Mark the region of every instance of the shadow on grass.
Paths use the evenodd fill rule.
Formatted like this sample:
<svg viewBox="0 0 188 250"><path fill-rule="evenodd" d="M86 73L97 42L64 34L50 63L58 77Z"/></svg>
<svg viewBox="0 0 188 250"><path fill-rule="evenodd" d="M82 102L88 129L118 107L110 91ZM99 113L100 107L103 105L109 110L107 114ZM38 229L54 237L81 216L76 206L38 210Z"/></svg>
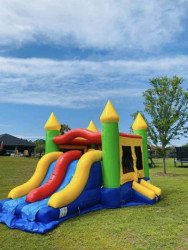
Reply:
<svg viewBox="0 0 188 250"><path fill-rule="evenodd" d="M188 174L182 174L172 173L168 173L164 174L163 172L156 172L158 173L153 173L153 176L158 176L167 177L171 177L184 176L188 175Z"/></svg>
<svg viewBox="0 0 188 250"><path fill-rule="evenodd" d="M183 166L180 165L175 167L178 168L188 168L188 165L181 165Z"/></svg>

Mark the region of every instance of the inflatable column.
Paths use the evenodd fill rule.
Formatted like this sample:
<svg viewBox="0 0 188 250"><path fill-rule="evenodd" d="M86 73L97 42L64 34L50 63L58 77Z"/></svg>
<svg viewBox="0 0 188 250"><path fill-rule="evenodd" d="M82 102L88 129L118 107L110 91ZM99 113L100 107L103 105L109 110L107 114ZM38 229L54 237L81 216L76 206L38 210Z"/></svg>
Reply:
<svg viewBox="0 0 188 250"><path fill-rule="evenodd" d="M118 127L119 117L115 109L110 101L108 101L104 109L100 118L102 125L102 159L103 159L102 163L103 185L104 188L102 196L102 203L110 207L115 207L119 206L120 202L120 162L119 139L119 129Z"/></svg>
<svg viewBox="0 0 188 250"><path fill-rule="evenodd" d="M55 113L51 113L51 114L45 125L46 134L45 149L45 154L52 152L59 151L58 147L53 141L54 136L56 136L60 134L60 130L61 126L58 121L54 114Z"/></svg>
<svg viewBox="0 0 188 250"><path fill-rule="evenodd" d="M142 115L139 112L132 126L132 128L134 132L134 134L142 136L142 142L143 148L142 146L143 153L144 160L143 158L144 165L144 176L145 178L149 178L149 169L148 156L147 139L147 132L148 126Z"/></svg>

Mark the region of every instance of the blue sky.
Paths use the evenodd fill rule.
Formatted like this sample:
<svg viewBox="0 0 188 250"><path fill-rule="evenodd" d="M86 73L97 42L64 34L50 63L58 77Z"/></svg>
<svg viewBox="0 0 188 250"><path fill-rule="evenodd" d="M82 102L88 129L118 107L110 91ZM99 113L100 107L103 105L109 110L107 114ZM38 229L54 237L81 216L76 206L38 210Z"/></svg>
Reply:
<svg viewBox="0 0 188 250"><path fill-rule="evenodd" d="M130 115L135 111L144 109L142 94L149 86L149 78L165 75L169 76L178 75L185 79L183 87L188 89L188 0L171 1L167 0L119 0L92 0L88 1L80 0L57 0L9 1L0 0L1 11L0 17L0 134L7 133L30 139L42 138L44 134L43 127L52 110L61 123L67 123L71 128L86 127L92 118L100 130L100 123L99 118L108 98L112 101L120 116L120 131L129 131L132 120ZM173 142L176 144L187 143L183 137L180 142Z"/></svg>

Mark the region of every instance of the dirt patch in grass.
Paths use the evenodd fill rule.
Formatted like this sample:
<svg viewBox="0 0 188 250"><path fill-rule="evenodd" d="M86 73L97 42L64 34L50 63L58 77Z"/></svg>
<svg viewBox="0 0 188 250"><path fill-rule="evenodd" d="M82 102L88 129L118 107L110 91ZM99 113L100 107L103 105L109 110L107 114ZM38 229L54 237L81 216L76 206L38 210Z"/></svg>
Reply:
<svg viewBox="0 0 188 250"><path fill-rule="evenodd" d="M163 174L165 173L162 172L156 172L158 173L154 173L153 176L158 176L171 177L184 176L186 175L184 174L170 173Z"/></svg>

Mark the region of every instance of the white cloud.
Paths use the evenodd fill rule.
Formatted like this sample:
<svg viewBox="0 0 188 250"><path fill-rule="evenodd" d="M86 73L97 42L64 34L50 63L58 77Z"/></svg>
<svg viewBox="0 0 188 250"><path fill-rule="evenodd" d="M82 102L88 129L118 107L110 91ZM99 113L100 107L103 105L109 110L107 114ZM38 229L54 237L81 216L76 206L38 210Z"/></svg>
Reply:
<svg viewBox="0 0 188 250"><path fill-rule="evenodd" d="M176 74L188 79L188 56L176 56L178 57L151 59L141 61L135 60L126 60L96 61L61 61L42 59L20 59L0 57L0 103L13 103L58 106L69 108L78 108L89 107L100 103L109 98L118 101L142 96L142 92L148 87L148 79L155 76L162 75L166 75L171 76Z"/></svg>
<svg viewBox="0 0 188 250"><path fill-rule="evenodd" d="M17 136L17 134L13 136L23 139L30 140L34 141L38 139L45 139L45 136L39 135L28 135L18 134Z"/></svg>
<svg viewBox="0 0 188 250"><path fill-rule="evenodd" d="M30 1L10 0L6 1L0 0L0 44L2 47L13 46L21 46L27 43L47 43L59 45L75 43L76 47L85 48L112 49L147 50L156 49L163 45L172 41L183 30L182 21L187 12L188 2L184 0L175 1L165 0L167 1L160 0L156 1L144 0L123 0L119 1L113 0L92 0L88 1L82 0L34 0Z"/></svg>

